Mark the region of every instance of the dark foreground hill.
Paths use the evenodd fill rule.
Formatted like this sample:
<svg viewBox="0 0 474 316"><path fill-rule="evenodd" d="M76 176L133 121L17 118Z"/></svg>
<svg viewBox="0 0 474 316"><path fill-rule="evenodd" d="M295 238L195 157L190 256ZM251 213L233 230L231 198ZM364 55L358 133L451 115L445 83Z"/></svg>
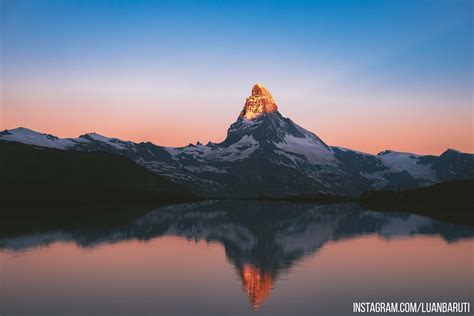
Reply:
<svg viewBox="0 0 474 316"><path fill-rule="evenodd" d="M67 151L55 149L34 147L19 143L0 142L0 190L2 198L2 204L11 206L68 205L72 206L105 204L118 205L143 203L170 202L197 199L189 191L176 184L153 173L123 156L102 152Z"/></svg>
<svg viewBox="0 0 474 316"><path fill-rule="evenodd" d="M103 213L104 206L134 207L151 204L198 200L196 196L181 186L151 172L123 156L99 151L86 151L64 150L33 146L15 142L0 142L0 194L2 201L2 214L10 217L16 214L19 219L30 213L45 214L37 208L49 210L55 208L64 213L66 205L69 214L77 209ZM356 201L366 208L382 211L403 211L421 214L453 222L474 225L474 180L463 180L443 183L423 188L401 191L370 191L363 194L358 198L327 194L305 195L296 195L280 198L262 196L256 199L280 199L292 201L303 201L320 204Z"/></svg>
<svg viewBox="0 0 474 316"><path fill-rule="evenodd" d="M363 206L371 209L385 211L404 211L421 214L449 221L466 224L474 225L474 180L455 181L447 182L427 187L417 189L401 191L372 191L362 194L359 199L359 203Z"/></svg>

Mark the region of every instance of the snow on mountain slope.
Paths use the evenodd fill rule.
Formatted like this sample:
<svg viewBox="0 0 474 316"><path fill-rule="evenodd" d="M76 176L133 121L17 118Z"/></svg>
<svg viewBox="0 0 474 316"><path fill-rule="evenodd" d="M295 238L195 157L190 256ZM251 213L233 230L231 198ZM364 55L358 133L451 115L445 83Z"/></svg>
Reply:
<svg viewBox="0 0 474 316"><path fill-rule="evenodd" d="M179 148L173 147L164 147L176 159L186 158L190 156L202 162L207 161L224 161L229 162L246 159L259 148L259 143L250 135L246 135L237 142L227 147L197 144Z"/></svg>
<svg viewBox="0 0 474 316"><path fill-rule="evenodd" d="M20 127L15 129L10 130L6 130L0 133L0 140L20 142L26 144L44 147L60 149L64 150L72 147L76 144L74 141L67 139L62 139L52 135L48 134L39 133L31 130L27 128Z"/></svg>
<svg viewBox="0 0 474 316"><path fill-rule="evenodd" d="M127 149L124 144L130 143L132 142L125 142L115 138L110 138L94 133L89 133L76 138L59 138L53 135L36 132L26 128L21 127L16 129L6 130L0 133L0 139L7 141L14 141L37 146L66 150L64 149L70 149L79 144L86 144L95 141L101 143L106 144L121 150Z"/></svg>
<svg viewBox="0 0 474 316"><path fill-rule="evenodd" d="M320 142L317 142L312 138L307 135L303 138L297 137L290 135L286 135L283 142L278 142L274 145L281 150L287 155L298 156L302 156L306 158L308 162L313 163L332 163L336 165L337 161L332 154L330 150Z"/></svg>
<svg viewBox="0 0 474 316"><path fill-rule="evenodd" d="M82 135L77 139L72 139L77 142L80 138L81 141L91 141L87 138L93 139L92 140L104 143L116 148L116 149L121 150L126 150L127 148L126 144L134 144L130 142L125 142L115 138L110 138L100 135L96 133L87 133L89 134Z"/></svg>
<svg viewBox="0 0 474 316"><path fill-rule="evenodd" d="M391 171L395 172L399 172L406 171L413 177L419 179L427 179L433 181L437 181L436 173L431 164L423 164L419 161L421 156L410 153L390 151L385 151L378 154L377 156Z"/></svg>

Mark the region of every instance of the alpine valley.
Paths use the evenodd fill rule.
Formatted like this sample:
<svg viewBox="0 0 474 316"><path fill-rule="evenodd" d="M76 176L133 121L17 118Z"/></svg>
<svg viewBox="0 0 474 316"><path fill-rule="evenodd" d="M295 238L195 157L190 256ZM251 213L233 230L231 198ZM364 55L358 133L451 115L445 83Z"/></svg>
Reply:
<svg viewBox="0 0 474 316"><path fill-rule="evenodd" d="M206 197L279 197L303 195L331 194L349 196L357 196L363 192L373 190L400 190L411 189L448 181L474 178L474 155L449 149L439 156L406 153L387 150L375 155L360 152L344 148L330 146L314 134L281 115L271 94L261 84L255 84L237 120L229 128L225 140L220 143L192 144L185 147L163 147L148 142L136 143L102 136L95 133L84 134L76 138L61 138L23 128L7 130L0 133L0 141L24 143L35 148L74 151L98 151L124 156L154 173L191 190L194 194Z"/></svg>

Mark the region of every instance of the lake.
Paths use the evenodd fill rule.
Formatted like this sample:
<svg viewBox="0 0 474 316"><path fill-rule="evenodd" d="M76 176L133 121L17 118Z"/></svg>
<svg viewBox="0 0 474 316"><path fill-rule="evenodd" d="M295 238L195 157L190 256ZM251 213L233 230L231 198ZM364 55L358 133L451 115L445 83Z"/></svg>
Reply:
<svg viewBox="0 0 474 316"><path fill-rule="evenodd" d="M116 223L113 213L95 220L94 215L62 226L58 220L53 224L8 231L0 235L0 312L2 316L25 315L351 315L353 302L428 302L461 301L474 303L474 228L439 221L413 214L372 212L353 204L318 205L302 203L225 200L164 206L147 212L140 212Z"/></svg>

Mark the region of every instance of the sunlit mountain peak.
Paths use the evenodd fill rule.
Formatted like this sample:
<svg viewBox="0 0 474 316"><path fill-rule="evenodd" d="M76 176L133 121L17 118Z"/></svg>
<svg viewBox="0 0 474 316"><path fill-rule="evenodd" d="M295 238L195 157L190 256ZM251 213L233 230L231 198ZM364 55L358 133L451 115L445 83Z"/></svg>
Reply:
<svg viewBox="0 0 474 316"><path fill-rule="evenodd" d="M252 120L260 117L268 113L277 112L277 106L275 101L269 91L259 83L257 83L253 86L251 96L247 98L244 108L239 116L248 120Z"/></svg>

